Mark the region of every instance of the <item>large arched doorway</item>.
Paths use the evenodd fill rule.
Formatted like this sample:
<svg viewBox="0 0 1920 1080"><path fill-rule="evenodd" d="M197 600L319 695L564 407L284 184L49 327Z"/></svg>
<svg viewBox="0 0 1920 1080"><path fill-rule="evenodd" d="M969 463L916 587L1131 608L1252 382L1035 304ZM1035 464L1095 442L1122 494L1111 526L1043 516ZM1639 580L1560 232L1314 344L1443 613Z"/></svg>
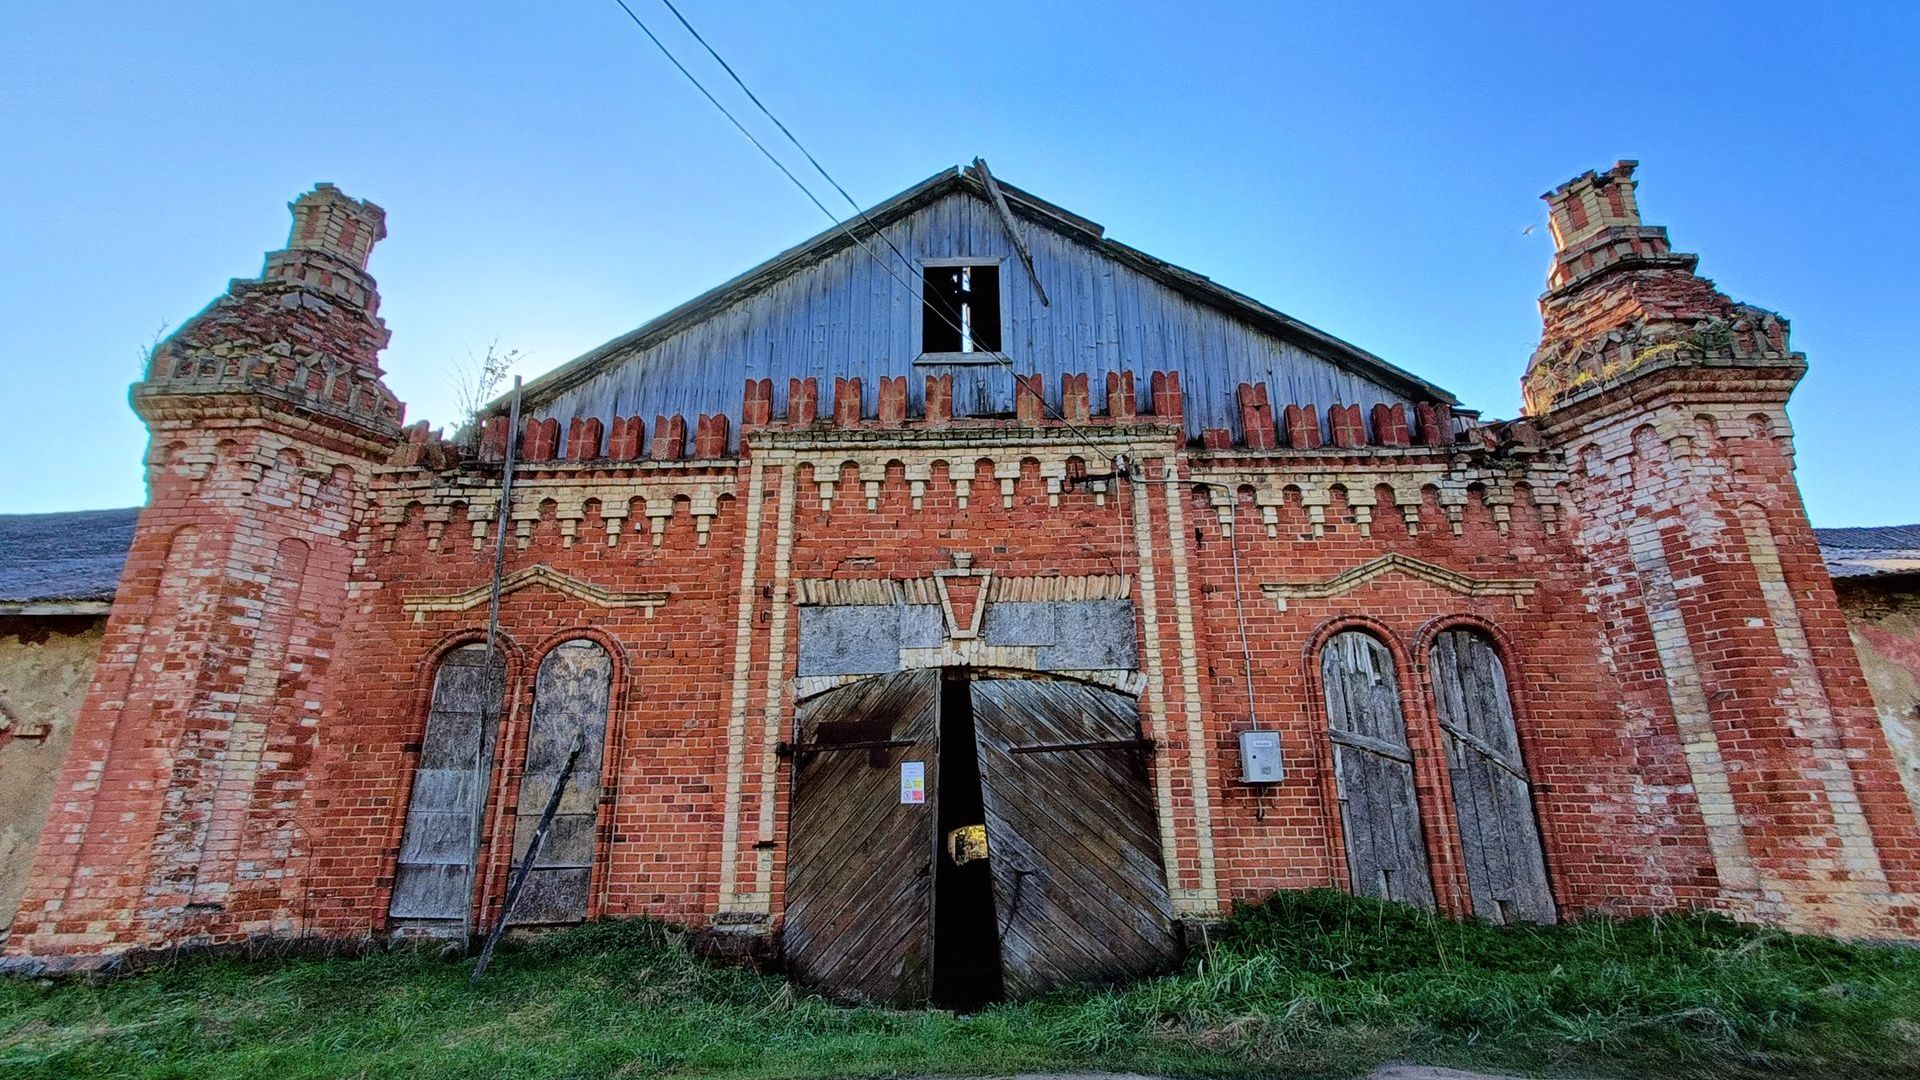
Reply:
<svg viewBox="0 0 1920 1080"><path fill-rule="evenodd" d="M1116 979L1158 970L1174 960L1176 945L1147 767L1151 744L1141 739L1137 703L1122 692L1067 679L952 669L901 672L855 683L801 703L790 826L784 945L794 977L837 996L895 1003L970 1007L1005 996L1023 998L1064 984Z"/></svg>

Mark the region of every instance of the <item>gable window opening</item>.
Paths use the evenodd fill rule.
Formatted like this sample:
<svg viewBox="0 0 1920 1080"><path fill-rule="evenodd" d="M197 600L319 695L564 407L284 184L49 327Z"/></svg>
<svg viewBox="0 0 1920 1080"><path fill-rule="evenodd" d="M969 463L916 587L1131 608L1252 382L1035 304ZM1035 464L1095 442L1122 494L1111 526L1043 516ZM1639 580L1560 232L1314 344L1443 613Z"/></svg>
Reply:
<svg viewBox="0 0 1920 1080"><path fill-rule="evenodd" d="M999 352L1001 348L999 268L998 264L926 265L923 278L923 354L966 354Z"/></svg>

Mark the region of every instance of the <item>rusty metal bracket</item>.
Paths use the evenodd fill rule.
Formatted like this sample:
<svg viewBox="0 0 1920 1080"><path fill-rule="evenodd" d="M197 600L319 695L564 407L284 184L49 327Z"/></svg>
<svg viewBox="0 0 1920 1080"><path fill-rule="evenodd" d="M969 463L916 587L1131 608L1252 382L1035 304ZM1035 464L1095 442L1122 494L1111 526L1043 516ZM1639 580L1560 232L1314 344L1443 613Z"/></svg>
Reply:
<svg viewBox="0 0 1920 1080"><path fill-rule="evenodd" d="M795 744L784 742L777 744L776 755L783 758L794 758L817 753L838 751L890 749L915 745L915 740L905 739L873 740L826 744L816 743Z"/></svg>

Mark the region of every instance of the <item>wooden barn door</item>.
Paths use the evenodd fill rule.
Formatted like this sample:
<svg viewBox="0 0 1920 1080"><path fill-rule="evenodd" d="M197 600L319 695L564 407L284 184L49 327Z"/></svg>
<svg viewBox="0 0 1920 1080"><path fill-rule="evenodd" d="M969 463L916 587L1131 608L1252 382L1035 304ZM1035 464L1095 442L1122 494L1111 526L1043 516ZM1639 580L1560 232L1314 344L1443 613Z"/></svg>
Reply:
<svg viewBox="0 0 1920 1080"><path fill-rule="evenodd" d="M1159 970L1175 960L1176 946L1136 702L1122 695L1082 683L991 678L974 682L971 700L978 741L980 770L1006 995L1028 997L1065 984L1116 979Z"/></svg>
<svg viewBox="0 0 1920 1080"><path fill-rule="evenodd" d="M1392 657L1383 644L1365 632L1347 631L1334 635L1323 648L1321 666L1337 789L1352 891L1356 894L1434 908L1434 896L1416 799L1412 763Z"/></svg>
<svg viewBox="0 0 1920 1080"><path fill-rule="evenodd" d="M937 669L898 673L857 683L802 703L789 828L784 944L788 966L796 978L833 996L907 1005L925 1002L930 992L934 827L932 796L937 780L937 721L942 676ZM903 763L919 762L928 801L914 804L903 787Z"/></svg>
<svg viewBox="0 0 1920 1080"><path fill-rule="evenodd" d="M513 924L552 924L578 922L586 918L601 791L602 753L608 718L612 660L599 644L588 639L563 642L547 654L539 668L514 830L513 866L518 870L533 834L577 739L582 748L559 802L557 812L512 913Z"/></svg>
<svg viewBox="0 0 1920 1080"><path fill-rule="evenodd" d="M1437 635L1429 659L1440 724L1446 733L1452 790L1466 864L1469 889L1475 914L1494 923L1555 922L1556 911L1548 884L1528 775L1520 752L1504 666L1489 640L1472 630L1449 630Z"/></svg>
<svg viewBox="0 0 1920 1080"><path fill-rule="evenodd" d="M468 645L448 652L438 665L394 877L389 914L394 919L463 921L473 894L470 864L474 825L486 770L490 770L494 741L493 714L501 697L497 679L489 679L484 645Z"/></svg>

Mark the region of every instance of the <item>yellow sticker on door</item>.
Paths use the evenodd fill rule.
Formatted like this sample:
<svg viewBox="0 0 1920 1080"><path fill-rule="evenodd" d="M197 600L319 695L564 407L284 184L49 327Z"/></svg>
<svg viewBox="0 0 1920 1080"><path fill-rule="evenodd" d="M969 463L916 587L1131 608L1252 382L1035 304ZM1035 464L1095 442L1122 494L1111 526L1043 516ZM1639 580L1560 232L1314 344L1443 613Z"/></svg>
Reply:
<svg viewBox="0 0 1920 1080"><path fill-rule="evenodd" d="M901 765L900 792L900 802L904 805L912 805L923 804L926 799L925 763L921 761L904 761Z"/></svg>

